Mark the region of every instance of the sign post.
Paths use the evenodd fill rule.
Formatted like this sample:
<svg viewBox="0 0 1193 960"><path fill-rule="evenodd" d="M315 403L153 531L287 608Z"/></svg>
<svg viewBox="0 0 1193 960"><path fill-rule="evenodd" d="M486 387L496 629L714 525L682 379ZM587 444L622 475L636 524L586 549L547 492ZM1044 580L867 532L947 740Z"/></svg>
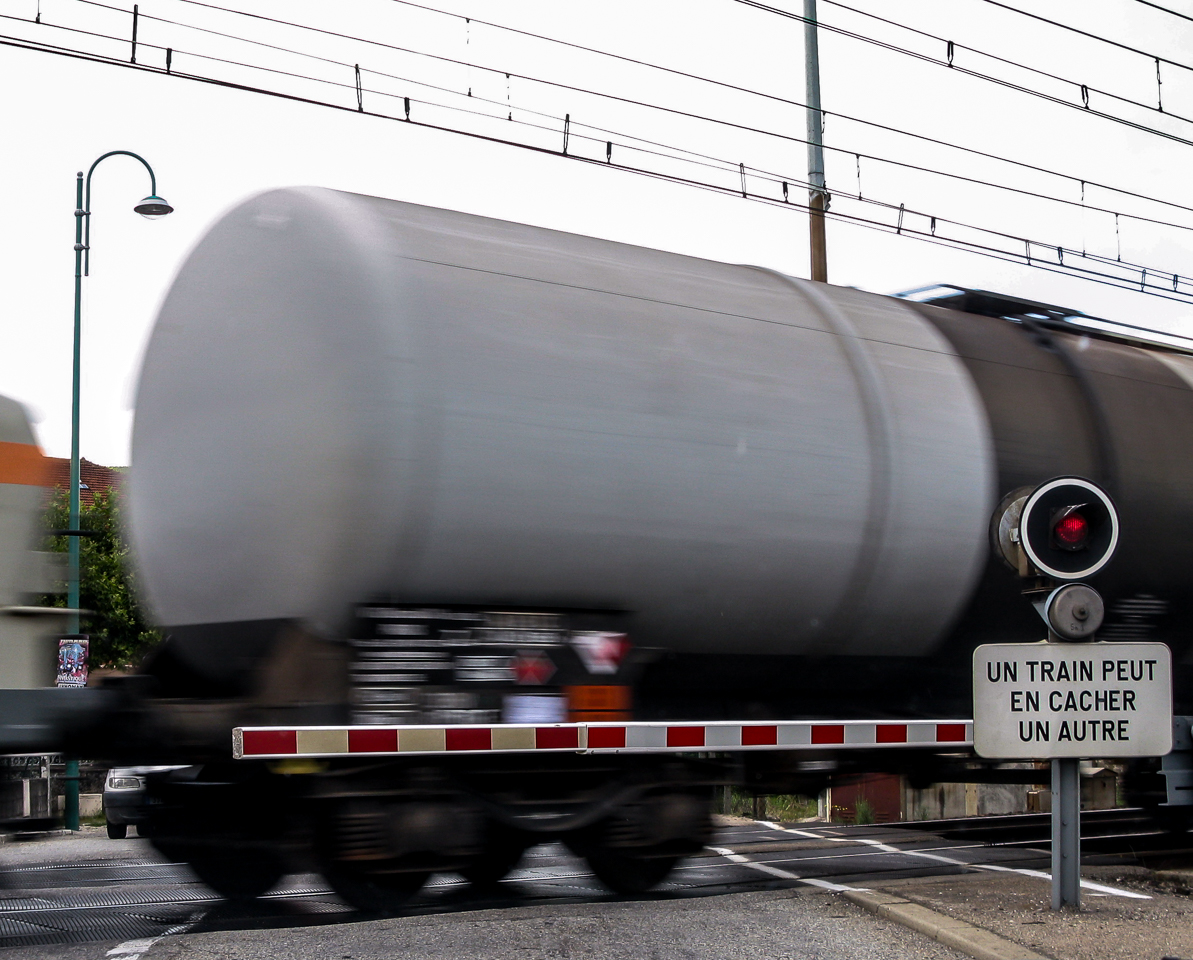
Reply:
<svg viewBox="0 0 1193 960"><path fill-rule="evenodd" d="M1080 906L1080 760L1073 758L1056 758L1051 761L1052 801L1051 844L1052 876L1052 909L1058 910L1067 905Z"/></svg>

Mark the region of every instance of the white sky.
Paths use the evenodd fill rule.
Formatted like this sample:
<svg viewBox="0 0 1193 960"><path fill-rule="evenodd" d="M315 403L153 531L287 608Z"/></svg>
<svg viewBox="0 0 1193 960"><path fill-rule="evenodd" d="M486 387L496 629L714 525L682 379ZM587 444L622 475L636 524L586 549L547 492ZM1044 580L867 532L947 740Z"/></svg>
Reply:
<svg viewBox="0 0 1193 960"><path fill-rule="evenodd" d="M29 405L47 454L68 456L75 172L109 149L129 149L146 156L176 214L151 224L130 211L149 188L143 169L129 158L108 159L95 173L92 276L85 281L82 454L102 464L126 464L137 368L157 307L185 253L220 213L254 192L284 185L313 184L444 207L807 276L807 220L799 212L386 120L37 52L0 47L4 231L0 231L0 391ZM604 159L604 139L615 140L614 159L735 185L738 172L719 172L630 152L627 136L655 140L798 180L806 176L805 145L504 77L506 70L803 137L805 120L799 109L379 0L336 3L235 0L236 7L498 69L495 73L223 14L175 0L143 0L141 14L178 20L363 66L366 109L400 115L401 100L381 98L374 89L413 97L413 117L559 149L560 124L529 112L573 116L570 152ZM1192 206L1191 148L853 40L821 32L825 144L994 180L1077 201L1081 186L858 126L833 114L849 114ZM799 100L803 98L803 25L726 0L427 0L430 5ZM829 280L885 293L943 280L1053 302L1119 320L1193 335L1193 307L830 221ZM853 0L853 5L983 50L1150 103L1156 95L1155 63L1039 24L979 0ZM860 161L862 193L907 208L1116 257L1113 217ZM155 44L337 80L343 88L260 74L175 53L173 67L355 105L352 70L141 19L139 62L164 64ZM1193 25L1129 0L1010 0L1016 5L1193 65ZM64 33L51 23L128 36L131 17L73 0L40 0L41 25L31 25L39 0L0 0L0 33L128 57L128 45ZM1193 233L1121 220L1121 258L1193 279ZM895 214L848 200L858 187L856 159L829 152L826 171L835 209L894 223ZM942 47L821 2L820 19L943 58ZM1080 102L1076 89L986 61L958 48L956 62ZM1087 202L1193 226L1193 214L1089 189ZM1107 101L1095 93L1090 104L1192 140L1193 123ZM1193 117L1193 72L1163 67L1165 109ZM495 121L427 105L429 101L501 114ZM778 187L751 176L749 190L778 195ZM585 124L618 131L590 143ZM550 127L539 131L505 119L507 101L514 117ZM1193 0L1168 0L1172 7L1193 15ZM773 0L784 9L802 11L800 0ZM905 224L923 229L925 220L908 214Z"/></svg>

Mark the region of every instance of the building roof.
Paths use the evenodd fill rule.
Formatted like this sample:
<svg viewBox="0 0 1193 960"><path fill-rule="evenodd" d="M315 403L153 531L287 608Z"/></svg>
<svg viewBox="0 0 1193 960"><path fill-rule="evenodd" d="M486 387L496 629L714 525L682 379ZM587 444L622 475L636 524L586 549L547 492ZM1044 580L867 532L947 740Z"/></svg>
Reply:
<svg viewBox="0 0 1193 960"><path fill-rule="evenodd" d="M81 457L80 464L80 503L85 506L92 505L96 495L115 489L119 491L125 478L122 468L105 467ZM68 489L70 482L70 460L66 458L47 457L48 471L48 485L55 488Z"/></svg>

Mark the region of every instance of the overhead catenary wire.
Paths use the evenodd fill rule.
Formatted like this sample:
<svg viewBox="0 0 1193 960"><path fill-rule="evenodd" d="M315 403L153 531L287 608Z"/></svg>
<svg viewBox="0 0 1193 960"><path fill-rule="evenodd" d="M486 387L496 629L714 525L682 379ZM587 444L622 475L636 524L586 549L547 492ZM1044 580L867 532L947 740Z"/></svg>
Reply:
<svg viewBox="0 0 1193 960"><path fill-rule="evenodd" d="M490 21L479 20L474 17L472 21L492 28L633 64L768 99L803 109L809 109L806 103L659 64L611 52ZM984 151L843 113L832 111L835 117L885 131L890 132L1041 173L1093 186L1123 195L1144 199L1188 210L1186 206L1173 203L1032 164L1014 160ZM389 2L445 16L463 19L464 15L409 0L389 0ZM200 0L178 0L182 2L235 13L235 11ZM823 1L850 10L856 9L834 0ZM859 10L862 14L881 20L885 19ZM947 41L947 49L953 49L953 41ZM1022 66L1014 61L1004 60L1005 63Z"/></svg>
<svg viewBox="0 0 1193 960"><path fill-rule="evenodd" d="M508 82L511 76L534 83L706 122L802 144L808 143L805 138L693 112L625 97L525 74L514 73L503 68L490 67L463 60L369 39L253 13L241 11L197 0L178 0L188 4L354 41L503 76L507 83L507 119L513 119L508 100ZM1087 203L993 181L831 145L826 145L825 149L838 154L849 155L888 165L1069 206L1180 230L1192 230L1193 226ZM838 114L840 117L1008 163L1075 182L1090 183L1108 191L1190 212L1193 208L1111 186L1078 179L1074 176L1015 161L889 127ZM337 66L352 69L352 64L284 46L162 17L142 14L146 19L152 19L175 26ZM804 106L797 101L776 97L733 85L637 60L581 46L585 50L655 68L776 100L796 106ZM456 92L444 87L380 71L369 71L386 78L420 85L443 92ZM205 57L210 60L253 69L276 72L290 76L301 76L287 71L215 57ZM128 14L126 9L96 0L75 0L82 4ZM395 2L437 13L442 11L406 0L390 0ZM472 21L462 15L444 13L458 19ZM5 18L30 22L25 18L0 15ZM498 27L517 33L527 33L515 28ZM528 34L536 38L552 40L540 34ZM569 46L579 46L566 41L553 41ZM94 36L103 36L89 31L77 31ZM754 0L739 0L755 6ZM60 29L75 29L51 23ZM477 98L495 104L499 101ZM474 21L492 26L488 21ZM470 83L468 96L473 97ZM534 115L538 111L525 110ZM202 54L190 54L201 57L207 56Z"/></svg>
<svg viewBox="0 0 1193 960"><path fill-rule="evenodd" d="M1188 21L1193 23L1193 16L1165 7L1150 0L1134 0L1143 5Z"/></svg>
<svg viewBox="0 0 1193 960"><path fill-rule="evenodd" d="M941 58L820 21L817 25L820 29L876 46L882 49L935 65L1061 106L1187 146L1193 146L1193 140L1123 117L1092 107L1088 100L1087 91L1093 89L1078 81L1054 76L1021 63L1004 59L973 48L966 48L977 54L1017 66L1025 70L1047 76L1075 87L1082 93L1082 104L953 62ZM763 3L758 0L731 0L733 2L765 12L801 22L806 22L802 15ZM1193 119L1164 111L1158 111L1157 107L1101 91L1095 91L1150 111L1160 112L1171 118L1193 123ZM891 21L885 21L931 39L947 46L949 40ZM864 15L884 19L875 15L858 11Z"/></svg>
<svg viewBox="0 0 1193 960"><path fill-rule="evenodd" d="M389 0L389 2L461 20L470 20L474 23L705 83L807 110L803 102L659 64L489 21L482 20L408 0ZM1002 163L1013 167L1063 179L1075 184L1084 183L1109 192L1193 213L1193 207L1022 161L833 110L833 116L850 122ZM176 0L181 3L321 34L420 55L433 56L369 39L198 0ZM158 17L163 22L319 59L317 55L292 51L270 44ZM971 179L960 175L879 157L869 157L882 162L958 179ZM1143 218L1122 211L1123 216L1169 226L1180 226L1166 221ZM90 0L76 1L127 12L120 8ZM974 180L985 185L1029 193L1009 186ZM463 61L441 58L462 65L483 68ZM549 85L553 82L536 78L520 77ZM852 153L856 151L826 146L839 152ZM1089 207L1110 214L1121 211ZM797 137L790 137L796 142L807 142ZM589 91L592 95L603 96L599 92ZM1054 197L1061 203L1072 202Z"/></svg>
<svg viewBox="0 0 1193 960"><path fill-rule="evenodd" d="M1041 77L1078 88L1084 108L1089 109L1089 95L1091 91L1105 97L1140 108L1157 112L1185 122L1193 123L1193 119L1164 110L1161 104L1154 105L1052 73L1046 70L950 40L943 37L858 8L836 0L822 0L827 4L850 12L946 45L946 61L948 66L953 66L955 50L963 50L1004 65L1027 71ZM1162 59L1148 56L1155 61L1158 88L1161 82L1159 70ZM750 7L756 4L746 2Z"/></svg>
<svg viewBox="0 0 1193 960"><path fill-rule="evenodd" d="M262 69L268 72L277 73L287 76L298 77L316 82L329 83L334 86L341 87L347 86L346 84L330 81L322 80L292 73L288 71L280 71L269 68L257 67L254 65L244 64L237 61L232 61L222 58L218 58L204 57L204 55L194 54L194 55L202 58L224 63L231 63L242 66L253 67L257 69ZM714 158L706 158L714 160L714 164L703 164L701 165L710 166L716 165L723 169L731 164L727 161L721 160ZM566 154L566 146L568 131L568 126L570 122L570 118L564 117L564 142L565 146L564 150ZM357 101L357 109L361 110L360 98L361 90L359 79L357 79L356 85ZM666 145L656 144L674 152L687 153L689 156L694 155L689 151L685 151ZM606 143L606 158L608 161L611 150L611 143ZM984 228L977 227L973 225L961 224L971 229L982 231ZM409 115L409 98L405 98L407 109L407 119ZM1030 250L1031 241L1024 241L1025 248ZM381 91L376 91L385 96L394 96L396 95ZM459 109L440 104L439 106L448 109ZM334 62L339 63L336 61L330 61L325 58L317 58L327 62ZM744 177L744 164L739 164ZM549 129L540 125L533 125L540 129ZM932 217L933 228L937 219L937 217ZM92 35L98 35L88 31L79 31ZM280 49L275 45L267 45L275 49ZM471 111L465 110L466 113L476 113L476 111ZM656 154L662 156L670 156L666 154ZM419 81L407 81L410 82L419 83ZM786 182L784 182L784 189L786 186ZM446 88L436 88L441 90ZM956 223L956 221L945 221L952 222ZM744 185L743 187L743 196L744 194ZM407 79L405 78L396 78L399 79ZM167 50L167 55L170 53ZM359 68L356 69L359 73Z"/></svg>
<svg viewBox="0 0 1193 960"><path fill-rule="evenodd" d="M980 0L990 5L1049 25L1122 50L1184 70L1193 72L1193 65L1163 57L1117 40L1100 35L1069 24L1054 20L1039 14L1013 6L1000 0ZM1180 16L1176 11L1166 10L1166 12ZM1149 2L1147 6L1156 6Z"/></svg>
<svg viewBox="0 0 1193 960"><path fill-rule="evenodd" d="M348 84L336 81L330 81L298 74L288 71L281 71L273 68L257 67L247 64L243 64L237 61L230 61L223 58L219 58L207 57L203 55L194 54L201 59L205 59L223 63L230 63L241 66L245 66L266 71L267 72L308 80L319 83L324 83L336 87L345 88L349 86ZM935 228L937 220L947 223L995 236L1006 238L1012 236L1006 234L969 224L937 217L934 216L930 218L932 226L932 232L935 236ZM1025 251L1027 252L1026 261L1031 265L1030 251L1033 244L1039 247L1053 247L1053 244L1014 237L1015 241L1023 244ZM696 184L700 182L684 178L676 177L669 175L663 175L656 172L651 172L645 171L635 168L626 168L639 173L647 172L653 176L659 176L664 179L670 179L676 182ZM485 114L473 110L441 104L430 104L443 109L465 113L469 113L480 116L486 116L493 120L493 115ZM701 163L700 166L711 167L721 170L732 167L732 163L723 159L711 158L705 158L713 160L713 163ZM1135 270L1143 270L1142 281L1140 285L1144 292L1147 292L1146 273L1146 269L1133 264L1121 263L1122 267ZM252 90L256 92L273 93L277 92L267 90L263 88L257 88L246 85L231 83L227 85L243 89ZM339 107L339 104L331 104L311 98L289 97L292 99L298 99L306 102ZM1094 259L1101 259L1105 263L1114 263L1119 262L1119 259L1101 258L1092 257L1083 250L1078 256ZM545 126L541 124L527 124L523 123L522 126L530 126L542 130L557 130L558 126ZM875 204L894 210L894 205L871 199L869 199L864 202ZM83 31L75 30L87 35L98 36L105 36L107 39L118 40L118 38L100 34L96 34L92 31ZM642 151L641 148L633 148L640 152L653 153L659 156L667 156L671 159L677 159L669 154L661 154L651 151ZM385 91L371 91L387 97L397 97L398 95ZM450 132L465 133L470 133L467 131L462 131L455 128L446 128L438 127ZM406 105L406 114L408 120L409 118L409 98L404 98ZM1167 271L1157 271L1153 269L1153 275L1160 273L1166 276L1171 274ZM210 82L209 78L204 78L198 75L193 75L189 78L207 80ZM902 233L901 219L895 232ZM1063 260L1060 251L1063 249L1059 246L1054 248L1058 251L1058 255ZM673 148L666 145L659 145L671 150L675 150L678 148ZM606 144L606 162L608 162L608 144ZM770 179L774 182L777 175L769 175ZM375 113L372 115L385 117L389 115ZM705 185L712 189L721 189L713 185ZM1077 273L1088 273L1091 271L1083 270L1078 270ZM567 118L564 118L565 129L569 122ZM106 58L99 57L99 59L106 62ZM499 142L511 142L509 141L499 139ZM74 28L60 28L61 29L71 30ZM972 247L976 245L966 244L966 246ZM587 137L585 139L591 140L595 138ZM678 151L685 153L690 153L690 151ZM1072 269L1065 272L1073 273ZM758 171L766 176L765 172ZM759 199L756 197L751 197L751 199ZM1174 287L1176 284L1174 274ZM515 141L513 145L519 145ZM785 187L787 181L783 181ZM8 19L19 19L21 18L10 18ZM162 49L160 46L155 49ZM417 83L419 81L409 81ZM554 118L557 122L559 118ZM980 249L990 249L984 247ZM338 63L338 61L329 61L334 62ZM456 91L448 91L454 93ZM743 169L745 165L741 165Z"/></svg>
<svg viewBox="0 0 1193 960"><path fill-rule="evenodd" d="M989 245L954 237L946 237L900 223L896 225L837 210L827 214L831 219L888 233L898 230L901 235L937 245L966 251L1008 262L1024 264L1049 272L1072 276L1123 289L1137 289L1146 294L1184 303L1193 303L1193 296L1167 293L1167 288L1149 280L1174 274L1106 258L1091 258L1096 261L1140 274L1139 280L1086 267L1059 262L1053 265ZM425 128L570 159L726 195L737 195L737 187L706 182L661 171L602 161L574 153L563 155L558 150L487 134L408 119L412 123ZM111 57L5 37L0 39L0 45L56 54L167 76L163 69L139 64L134 65ZM214 78L174 71L170 76L356 113L350 106ZM749 200L806 211L808 206L754 193L746 195ZM1011 236L971 225L942 220L948 223L1002 237ZM1058 248L1054 245L1018 238L1029 254L1032 246ZM400 121L399 117L373 111L361 111L367 116ZM892 209L894 205L873 201L867 202ZM381 91L383 96L398 96ZM928 215L910 211L923 218Z"/></svg>
<svg viewBox="0 0 1193 960"><path fill-rule="evenodd" d="M720 159L706 154L590 124L575 124L602 134L612 134L622 138L623 144L636 151L669 159L673 159L721 170L738 169L739 163ZM391 92L347 82L312 76L260 65L152 44L141 44L151 49L166 50L167 54L178 53L201 60L249 69L347 90L372 93L389 98L404 99L408 113L409 98ZM544 131L556 131L560 124L571 126L570 119L527 108L519 108L520 113L556 121L556 125L515 121L518 125ZM459 92L454 89L403 76L377 71L369 71L377 76L395 80L444 93L460 96ZM273 44L260 44L275 50L306 56L324 63L342 67L357 67L358 65L292 50ZM471 114L492 119L500 119L496 114L487 114L479 110L428 101L423 102L441 109ZM119 37L87 30L54 24L43 24L54 28L107 40L120 41ZM299 96L295 97L279 92L278 95L311 103L332 106L321 101ZM274 92L228 81L229 86L260 92ZM218 79L189 73L186 78L221 83ZM476 96L472 100L501 106L502 101ZM0 14L0 18L28 22L26 18ZM114 11L121 9L89 0L82 0ZM242 39L215 31L203 30L234 39ZM93 55L96 59L106 62L111 59L102 55ZM606 142L607 154L611 154L611 142ZM356 109L361 112L359 96ZM157 70L151 66L138 64L152 70ZM64 52L70 48L53 48ZM646 147L657 147L661 150L651 150ZM245 40L251 44L259 41ZM585 137L594 141L599 138Z"/></svg>
<svg viewBox="0 0 1193 960"><path fill-rule="evenodd" d="M823 0L827 4L871 19L887 25L945 45L945 59L947 66L953 67L953 58L957 50L963 50L992 61L1032 73L1047 79L1077 87L1081 95L1082 106L1089 110L1089 93L1093 92L1121 103L1139 107L1144 110L1150 110L1187 123L1193 123L1193 119L1171 111L1164 110L1162 106L1157 106L1097 87L1057 74L1050 73L1046 70L983 50L953 41L934 33L919 29L859 8L843 4L838 0ZM1156 58L1156 81L1160 83L1160 58ZM756 6L747 0L737 0L749 6Z"/></svg>
<svg viewBox="0 0 1193 960"><path fill-rule="evenodd" d="M717 170L737 170L742 164L713 157L709 155L590 124L576 124L602 134L612 134L622 138L623 145L632 144L629 148L638 152L669 159L678 160ZM321 78L295 72L182 50L177 50L184 55L211 62L257 70L274 75L292 78L357 92L357 110L362 113L359 93L367 92L390 98L403 98L408 119L410 98L390 92L326 78ZM557 131L561 122L565 129L570 126L570 119L521 107L518 112L554 121L555 125L515 121L518 125L544 131ZM453 89L415 79L377 71L370 71L378 76L400 81L440 92L460 96L459 92ZM324 63L342 67L351 66L345 62L291 50L274 44L260 44L275 50L306 56ZM494 119L499 117L471 108L459 107L431 101L423 101L437 108ZM87 30L54 24L44 24L54 28L98 38L119 41L119 37ZM310 98L279 93L290 98L321 105L336 106ZM229 86L260 92L273 93L267 90L229 81ZM187 78L220 83L218 79L190 73ZM168 55L176 51L153 44L143 44L150 49L166 50ZM82 1L120 12L119 8L89 0ZM500 101L474 96L475 101L499 105ZM0 14L0 18L28 22L26 18ZM606 157L610 160L612 143L606 140ZM753 171L764 176L777 176L751 166ZM204 32L214 32L222 36L240 39L234 36L204 29ZM111 58L96 54L97 59L106 62ZM658 151L646 147L659 147ZM70 48L53 48L64 51ZM584 137L593 141L598 138ZM247 43L258 43L248 39Z"/></svg>
<svg viewBox="0 0 1193 960"><path fill-rule="evenodd" d="M797 106L803 106L799 102L756 91L693 74L631 58L564 41L486 21L476 21L476 22L517 33L593 52L598 54L665 71L723 86ZM837 113L839 117L876 128L886 130L968 153L986 157L1023 169L1027 169L1075 182L1079 182L1076 176L1040 167L948 142L892 127ZM353 36L306 25L237 10L197 0L179 0L182 2L197 6L285 25L297 28L386 47L425 56L429 56L449 62L497 72L494 68L487 68L451 58L442 58L405 48L397 48L392 45ZM940 170L894 160L888 157L870 156L868 158L879 162L963 181L1052 201L1076 207L1077 202L1054 196L1024 189ZM1191 210L1187 206L1114 186L1088 181L1093 185L1117 194L1156 203L1176 209ZM268 44L212 30L170 20L162 20L169 23L255 44L278 50L294 53L300 56L308 56L328 62L326 58L281 47L275 44ZM1118 214L1124 217L1144 222L1181 229L1188 229L1185 225L1150 217L1113 210L1103 207L1093 207L1086 205L1083 201L1080 205L1092 210L1110 215ZM464 20L470 19L461 15L447 12L408 0L392 0L390 1ZM540 78L524 76L520 78L552 86L561 86L567 89L572 89L595 96L609 96L601 92L571 87ZM668 109L659 106L621 98L622 102L630 102L653 109ZM122 9L90 0L79 0L82 2L115 10ZM715 118L709 118L688 112L684 114L699 119L705 119L711 122L722 122ZM841 148L830 148L840 152L856 152ZM797 142L804 142L800 137L786 137ZM760 133L775 135L768 131L755 131ZM512 113L507 111L507 119L512 118ZM507 72L506 79L508 84L509 75ZM739 129L745 129L741 125L737 125ZM445 89L440 86L435 89Z"/></svg>
<svg viewBox="0 0 1193 960"><path fill-rule="evenodd" d="M254 64L151 44L141 44L151 49L165 50L167 55L167 73L171 73L170 64L171 55L177 52L197 59L260 71L267 73L326 85L347 90L354 89L359 93L368 92L397 99L398 94L339 81ZM612 134L621 138L623 142L662 148L656 151L640 146L631 146L637 151L671 159L678 159L720 169L736 168L737 164L695 151L636 136L604 127L587 124L576 125L604 134ZM205 32L262 46L282 52L292 53L338 67L358 66L316 55L293 50L281 46L243 38L204 28L195 28ZM379 71L369 71L378 76L453 95L461 95L456 90L429 82ZM119 37L82 29L48 23L43 25L96 38L119 41ZM472 109L427 101L431 105L443 109L496 119L496 115ZM518 112L558 122L571 123L546 112L520 107ZM515 120L521 125L544 131L554 131L558 127ZM90 0L79 0L92 5L123 12L120 8ZM504 102L474 95L473 100L500 106ZM28 19L0 13L0 18L29 23ZM409 110L409 97L404 97L407 114ZM190 75L189 79L208 79L197 75ZM611 143L607 143L607 153L611 153ZM507 120L513 120L512 112L507 114ZM176 25L187 26L173 21L165 21ZM360 101L358 96L357 108L360 113ZM99 54L100 59L109 59ZM302 101L308 98L297 97ZM1172 224L1178 228L1182 225Z"/></svg>

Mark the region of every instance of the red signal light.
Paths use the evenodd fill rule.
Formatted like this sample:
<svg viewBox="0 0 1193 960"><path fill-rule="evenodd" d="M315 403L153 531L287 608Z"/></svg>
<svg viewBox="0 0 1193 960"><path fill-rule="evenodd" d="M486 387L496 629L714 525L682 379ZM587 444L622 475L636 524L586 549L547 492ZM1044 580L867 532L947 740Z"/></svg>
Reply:
<svg viewBox="0 0 1193 960"><path fill-rule="evenodd" d="M1078 549L1088 540L1090 525L1084 514L1074 511L1063 516L1055 525L1053 529L1053 534L1058 545L1071 550Z"/></svg>

